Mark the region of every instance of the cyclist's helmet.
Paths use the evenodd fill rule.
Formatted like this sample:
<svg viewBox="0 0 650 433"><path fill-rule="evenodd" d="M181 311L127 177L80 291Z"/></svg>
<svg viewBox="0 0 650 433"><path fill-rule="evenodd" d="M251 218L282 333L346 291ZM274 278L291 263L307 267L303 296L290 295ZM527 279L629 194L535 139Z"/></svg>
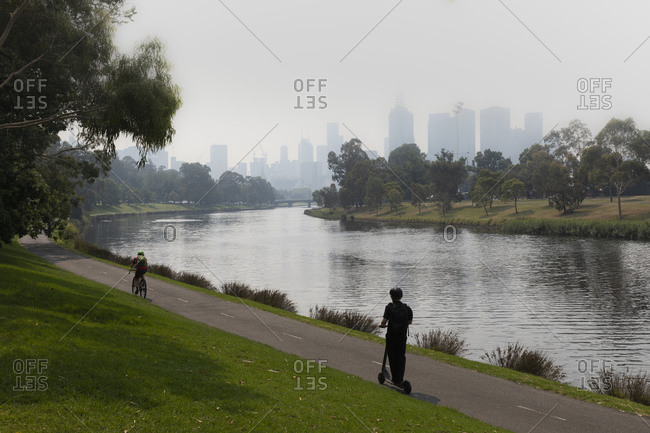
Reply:
<svg viewBox="0 0 650 433"><path fill-rule="evenodd" d="M136 254L139 256L145 257L144 256L144 252L140 251Z"/></svg>

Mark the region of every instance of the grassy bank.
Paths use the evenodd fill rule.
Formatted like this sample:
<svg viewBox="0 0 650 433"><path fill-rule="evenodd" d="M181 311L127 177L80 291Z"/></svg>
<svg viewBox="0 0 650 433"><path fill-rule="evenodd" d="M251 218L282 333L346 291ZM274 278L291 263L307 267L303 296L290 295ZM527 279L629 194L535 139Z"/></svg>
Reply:
<svg viewBox="0 0 650 433"><path fill-rule="evenodd" d="M486 216L484 209L472 207L469 201L461 202L443 216L434 203L429 203L418 212L417 208L405 203L396 211L391 211L386 204L380 211L370 211L364 208L354 209L346 215L348 222L353 215L356 222L373 221L401 224L446 225L487 228L508 233L525 234L573 236L641 240L650 240L650 195L649 196L627 197L622 199L623 220L618 220L617 215L618 209L616 201L610 203L609 198L589 198L572 214L564 215L548 205L547 200L522 200L517 202L518 212L515 212L514 204L496 200ZM334 210L328 209L317 209L304 211L311 216L328 219L340 219L344 212L339 208Z"/></svg>
<svg viewBox="0 0 650 433"><path fill-rule="evenodd" d="M97 207L87 213L87 216L91 218L98 218L119 215L128 215L175 212L206 211L231 211L252 209L252 207L240 205L234 206L219 205L209 206L195 206L192 204L175 204L153 203L147 204L122 204L114 206L105 206Z"/></svg>
<svg viewBox="0 0 650 433"><path fill-rule="evenodd" d="M0 291L3 301L0 310L1 329L0 368L7 373L0 376L0 424L3 431L81 431L178 432L203 430L210 431L379 431L503 431L467 417L454 410L425 403L327 367L316 378L317 389L307 390L308 374L297 372L293 364L301 359L171 314L139 298L113 290L79 324L75 325L109 289L61 270L28 253L16 244L0 248Z"/></svg>

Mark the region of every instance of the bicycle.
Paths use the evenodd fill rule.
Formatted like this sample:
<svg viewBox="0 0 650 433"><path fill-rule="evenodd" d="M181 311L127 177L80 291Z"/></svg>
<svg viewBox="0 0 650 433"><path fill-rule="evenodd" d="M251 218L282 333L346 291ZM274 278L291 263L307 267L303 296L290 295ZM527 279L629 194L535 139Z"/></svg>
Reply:
<svg viewBox="0 0 650 433"><path fill-rule="evenodd" d="M138 294L144 299L146 299L147 290L147 286L146 281L144 278L144 276L140 277L140 280L138 284L137 278L138 277L134 276L132 282L132 294L133 294L137 296ZM130 269L129 272L130 273L132 269Z"/></svg>

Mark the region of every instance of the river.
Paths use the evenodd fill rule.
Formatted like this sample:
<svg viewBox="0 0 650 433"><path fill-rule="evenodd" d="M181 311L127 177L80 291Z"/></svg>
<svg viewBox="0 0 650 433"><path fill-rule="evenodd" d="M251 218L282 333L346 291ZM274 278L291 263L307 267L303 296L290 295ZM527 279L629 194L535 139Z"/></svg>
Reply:
<svg viewBox="0 0 650 433"><path fill-rule="evenodd" d="M630 241L585 239L487 233L466 229L420 228L340 224L303 215L304 208L293 207L267 210L123 217L96 223L84 233L87 240L122 255L134 255L139 250L144 250L150 263L164 263L176 270L199 273L217 284L221 281L243 281L255 288L278 289L287 292L304 316L315 304L341 310L352 309L367 312L379 319L387 302L389 289L397 283L404 291L404 300L415 312L410 336L437 327L457 330L466 341L469 349L463 356L477 360L487 351L518 341L529 347L544 350L566 372L565 382L584 387L588 378L603 366L633 372L650 371L650 313L648 243Z"/></svg>

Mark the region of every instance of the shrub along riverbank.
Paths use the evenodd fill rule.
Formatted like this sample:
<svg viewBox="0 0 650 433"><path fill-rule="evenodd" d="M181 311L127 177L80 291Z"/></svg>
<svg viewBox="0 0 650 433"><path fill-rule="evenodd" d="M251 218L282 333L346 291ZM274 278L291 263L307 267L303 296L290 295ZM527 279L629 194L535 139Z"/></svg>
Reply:
<svg viewBox="0 0 650 433"><path fill-rule="evenodd" d="M640 196L623 198L625 212L622 220L617 219L617 204L606 198L586 199L581 207L572 214L562 215L548 205L547 200L523 200L518 202L518 213L512 204L495 201L487 216L483 209L473 207L469 201L461 202L443 217L434 203L427 203L428 207L420 211L406 202L396 211L389 209L388 205L384 205L383 209L371 211L363 207L346 212L340 208L332 209L307 209L304 214L324 219L349 221L353 216L355 222L381 222L393 224L416 225L452 225L460 227L473 227L514 234L548 235L637 240L650 240L650 196Z"/></svg>

